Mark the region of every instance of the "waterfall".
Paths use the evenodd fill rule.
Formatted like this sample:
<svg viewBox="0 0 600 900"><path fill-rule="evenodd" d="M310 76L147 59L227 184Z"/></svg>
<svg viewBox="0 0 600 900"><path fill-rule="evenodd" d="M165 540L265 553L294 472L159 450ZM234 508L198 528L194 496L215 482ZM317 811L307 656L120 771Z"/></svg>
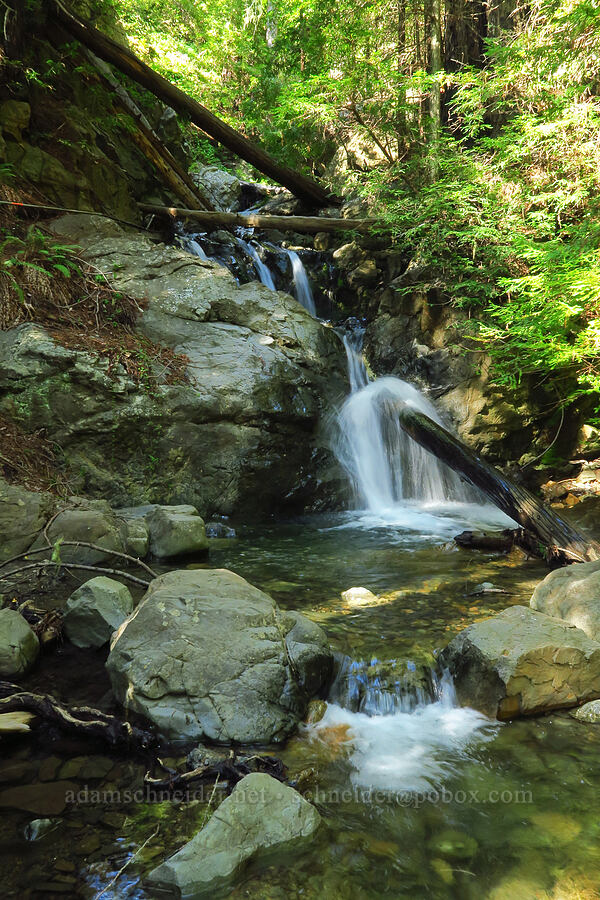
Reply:
<svg viewBox="0 0 600 900"><path fill-rule="evenodd" d="M362 358L362 335L364 331L355 327L351 333L344 336L351 390L338 416L338 434L336 455L348 474L356 492L359 507L378 513L389 510L405 501L419 501L430 504L440 504L447 501L472 502L476 497L475 492L463 484L456 474L408 436L400 426L395 411L399 405L408 405L423 413L439 424L443 424L434 406L412 385L395 377L387 376L370 382Z"/></svg>
<svg viewBox="0 0 600 900"><path fill-rule="evenodd" d="M184 250L192 254L205 261L209 261L209 258L197 240L198 235L183 233L185 234L180 235L180 241Z"/></svg>
<svg viewBox="0 0 600 900"><path fill-rule="evenodd" d="M238 237L237 241L239 245L251 259L262 284L274 291L276 290L272 275L268 267L261 259L256 249L249 243Z"/></svg>
<svg viewBox="0 0 600 900"><path fill-rule="evenodd" d="M291 262L294 284L294 288L297 300L311 315L316 316L316 309L310 285L305 268L297 253L286 248L286 252Z"/></svg>

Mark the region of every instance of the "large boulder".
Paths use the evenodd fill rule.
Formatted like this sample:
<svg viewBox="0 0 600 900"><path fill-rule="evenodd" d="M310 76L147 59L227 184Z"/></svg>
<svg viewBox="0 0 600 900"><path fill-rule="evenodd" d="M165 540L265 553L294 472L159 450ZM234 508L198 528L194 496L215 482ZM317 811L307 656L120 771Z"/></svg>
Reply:
<svg viewBox="0 0 600 900"><path fill-rule="evenodd" d="M215 166L208 166L197 164L192 167L190 173L193 179L210 197L214 203L215 209L223 211L239 211L239 203L242 193L242 182L235 176Z"/></svg>
<svg viewBox="0 0 600 900"><path fill-rule="evenodd" d="M183 505L174 507L158 506L147 518L150 540L150 551L156 558L165 559L205 552L208 548L208 541L203 520L195 507Z"/></svg>
<svg viewBox="0 0 600 900"><path fill-rule="evenodd" d="M52 546L58 542L82 542L95 545L96 549L84 546L65 546L60 548L60 557L63 562L78 563L86 565L98 564L110 558L112 551L122 552L123 548L122 529L110 507L105 501L96 501L83 498L71 498L70 506L59 512L46 529L46 535ZM45 536L40 535L33 544L31 550L46 546Z"/></svg>
<svg viewBox="0 0 600 900"><path fill-rule="evenodd" d="M270 597L229 570L176 570L154 580L135 612L115 634L106 666L118 701L154 722L165 735L178 738L247 743L281 741L292 731L304 713L308 701L324 684L331 674L332 656L322 629L301 615L281 611Z"/></svg>
<svg viewBox="0 0 600 900"><path fill-rule="evenodd" d="M145 308L137 326L143 335L188 357L188 383L169 384L168 373L163 365L155 365L156 382L151 392L130 378L124 368L92 352L63 347L38 324L28 323L0 333L0 412L18 419L25 430L41 429L62 448L79 491L108 500L114 507L153 503L172 504L191 503L204 514L254 511L258 501L271 509L298 508L330 498L332 460L325 431L319 424L347 390L343 346L334 331L317 321L290 295L271 291L256 281L240 286L225 268L170 246L153 243L146 235L125 233L119 226L93 216L72 216L62 218L55 228L61 240L82 244L86 258L110 279L115 288L139 299Z"/></svg>
<svg viewBox="0 0 600 900"><path fill-rule="evenodd" d="M28 549L45 524L51 513L54 506L55 500L48 494L30 491L18 485L10 484L0 477L0 561L4 561Z"/></svg>
<svg viewBox="0 0 600 900"><path fill-rule="evenodd" d="M19 612L10 608L0 609L0 677L18 677L27 673L36 660L39 653L39 640L27 622Z"/></svg>
<svg viewBox="0 0 600 900"><path fill-rule="evenodd" d="M551 616L561 619L582 630L594 640L600 640L600 560L561 568L550 573L535 589L530 602L531 608Z"/></svg>
<svg viewBox="0 0 600 900"><path fill-rule="evenodd" d="M493 617L471 625L455 637L440 655L440 664L450 669L460 701L488 715L503 719L577 705L600 696L600 643L591 640L582 630L525 607L513 606Z"/></svg>
<svg viewBox="0 0 600 900"><path fill-rule="evenodd" d="M133 611L133 601L129 588L115 580L101 575L87 581L70 596L65 607L64 618L65 634L72 643L80 648L101 647L109 641L112 635Z"/></svg>
<svg viewBox="0 0 600 900"><path fill-rule="evenodd" d="M279 859L285 861L302 851L313 838L322 820L317 810L296 791L265 774L250 774L240 781L230 796L223 801L206 825L180 850L149 874L147 881L152 888L182 897L200 897L220 891L230 886L232 881L249 861L273 864Z"/></svg>

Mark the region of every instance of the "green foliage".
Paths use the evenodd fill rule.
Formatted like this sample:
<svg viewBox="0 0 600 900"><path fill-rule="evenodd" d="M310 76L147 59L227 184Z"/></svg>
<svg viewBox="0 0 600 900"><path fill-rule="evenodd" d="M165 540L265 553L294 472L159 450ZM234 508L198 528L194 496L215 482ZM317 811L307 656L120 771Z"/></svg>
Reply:
<svg viewBox="0 0 600 900"><path fill-rule="evenodd" d="M492 355L496 380L514 386L525 375L574 385L568 396L600 391L600 7L592 0L536 0L518 9L500 4L501 26L487 42L484 55L452 72L428 73L428 43L424 4L378 0L292 0L284 5L268 0L182 0L175 6L165 0L122 0L113 7L134 48L157 70L291 166L323 172L337 150L345 149L350 168L336 187L363 191L394 241L421 273L420 280L403 290L435 288L442 299L466 311L466 333ZM435 146L429 138L427 103L434 82L439 82L448 118ZM196 135L192 142L196 161L219 163L211 143ZM451 18L461 6L445 0L445 15Z"/></svg>
<svg viewBox="0 0 600 900"><path fill-rule="evenodd" d="M82 273L72 254L74 248L69 245L62 245L51 240L39 229L34 226L30 226L24 239L4 230L0 234L0 279L3 275L11 284L20 302L25 303L25 296L19 275L25 271L36 272L47 278L54 278L58 273L66 278Z"/></svg>

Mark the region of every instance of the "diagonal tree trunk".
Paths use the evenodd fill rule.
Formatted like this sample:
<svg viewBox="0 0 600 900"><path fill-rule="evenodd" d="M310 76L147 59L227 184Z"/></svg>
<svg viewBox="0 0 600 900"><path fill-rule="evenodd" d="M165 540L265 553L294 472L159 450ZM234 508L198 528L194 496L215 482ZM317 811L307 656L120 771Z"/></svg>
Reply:
<svg viewBox="0 0 600 900"><path fill-rule="evenodd" d="M600 545L589 540L561 518L523 486L518 484L491 465L482 460L456 437L425 415L406 405L396 405L399 424L413 439L486 495L495 505L520 525L544 547L548 560L562 565L575 561L588 561L600 558Z"/></svg>
<svg viewBox="0 0 600 900"><path fill-rule="evenodd" d="M176 110L189 116L196 125L260 171L286 187L309 206L320 207L328 205L332 200L331 194L314 180L281 164L207 109L153 70L128 49L115 42L90 25L77 18L57 0L52 0L51 11L53 16L71 35L102 59L114 66Z"/></svg>

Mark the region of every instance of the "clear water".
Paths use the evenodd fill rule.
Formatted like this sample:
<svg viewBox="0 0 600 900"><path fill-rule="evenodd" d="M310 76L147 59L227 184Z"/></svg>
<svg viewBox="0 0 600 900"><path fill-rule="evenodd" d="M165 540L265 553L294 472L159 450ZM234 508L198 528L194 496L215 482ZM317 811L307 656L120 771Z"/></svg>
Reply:
<svg viewBox="0 0 600 900"><path fill-rule="evenodd" d="M326 824L317 843L301 857L261 870L248 869L245 882L228 895L235 898L366 898L464 898L569 900L595 898L600 880L600 820L594 803L600 786L600 729L584 726L561 714L499 726L471 711L457 709L447 685L442 685L436 701L377 716L330 703L321 722L303 728L284 748L273 748L321 811ZM212 541L210 566L228 566L273 595L282 607L301 610L324 627L335 650L369 666L409 660L419 665L463 627L510 604L527 602L534 586L547 572L541 562L454 550L445 544L450 529L414 532L405 526L356 513L239 529L238 539ZM80 803L60 814L55 828L37 842L26 841L22 830L37 815L5 808L0 819L0 873L5 897L54 896L48 886L62 884L65 895L92 898L104 888L146 839L152 839L103 897L149 897L141 881L143 875L190 838L208 816L207 803L176 804L127 801ZM57 653L46 655L27 683L34 690L50 690L66 701L103 706L107 686L102 655L65 646ZM43 751L23 736L1 744L0 778L8 779L9 765L20 765L21 774L0 784L0 793L12 783L51 785L65 763L85 754L105 755L103 749L48 733ZM68 776L83 789L138 790L146 765L126 757L113 758L111 771L99 778ZM340 593L355 585L370 589L378 598L372 605L358 606L345 602ZM481 592L483 582L507 593ZM457 523L473 510L453 511Z"/></svg>

